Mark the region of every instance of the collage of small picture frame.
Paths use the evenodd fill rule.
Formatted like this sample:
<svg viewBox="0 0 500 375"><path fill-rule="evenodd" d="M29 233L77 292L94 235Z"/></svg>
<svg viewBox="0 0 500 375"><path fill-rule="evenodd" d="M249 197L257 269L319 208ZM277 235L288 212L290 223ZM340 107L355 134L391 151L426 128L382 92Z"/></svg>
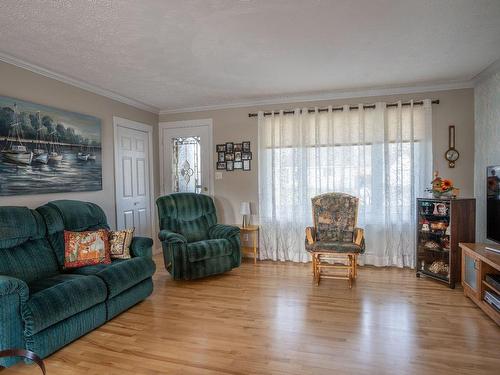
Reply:
<svg viewBox="0 0 500 375"><path fill-rule="evenodd" d="M216 169L219 170L232 171L237 170L250 171L251 167L252 153L250 147L250 141L245 141L240 143L228 142L224 144L220 144L216 145L217 158Z"/></svg>

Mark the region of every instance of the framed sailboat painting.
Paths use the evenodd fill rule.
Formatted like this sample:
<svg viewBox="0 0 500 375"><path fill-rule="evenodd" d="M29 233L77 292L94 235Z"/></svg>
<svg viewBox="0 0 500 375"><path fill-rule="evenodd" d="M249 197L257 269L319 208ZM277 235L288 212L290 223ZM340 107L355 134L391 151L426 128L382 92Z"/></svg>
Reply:
<svg viewBox="0 0 500 375"><path fill-rule="evenodd" d="M12 98L0 96L0 196L102 190L101 124L98 118Z"/></svg>

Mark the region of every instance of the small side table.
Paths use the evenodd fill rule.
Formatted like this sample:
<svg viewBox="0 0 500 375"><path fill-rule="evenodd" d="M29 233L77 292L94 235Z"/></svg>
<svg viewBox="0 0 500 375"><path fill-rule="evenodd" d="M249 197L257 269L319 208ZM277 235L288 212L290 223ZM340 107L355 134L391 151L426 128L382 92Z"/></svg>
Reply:
<svg viewBox="0 0 500 375"><path fill-rule="evenodd" d="M249 249L253 251L254 259L254 263L255 265L257 260L257 256L259 237L259 226L257 225L249 225L245 227L242 227L241 225L237 225L240 229L240 233L241 235L248 234L252 236L252 247L242 246L242 249Z"/></svg>

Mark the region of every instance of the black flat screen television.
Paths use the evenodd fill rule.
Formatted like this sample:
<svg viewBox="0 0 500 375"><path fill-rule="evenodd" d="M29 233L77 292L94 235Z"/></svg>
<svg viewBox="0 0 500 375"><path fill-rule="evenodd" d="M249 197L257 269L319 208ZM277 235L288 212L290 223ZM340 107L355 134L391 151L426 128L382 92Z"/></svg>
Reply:
<svg viewBox="0 0 500 375"><path fill-rule="evenodd" d="M500 243L500 166L491 166L487 168L487 238L492 241Z"/></svg>

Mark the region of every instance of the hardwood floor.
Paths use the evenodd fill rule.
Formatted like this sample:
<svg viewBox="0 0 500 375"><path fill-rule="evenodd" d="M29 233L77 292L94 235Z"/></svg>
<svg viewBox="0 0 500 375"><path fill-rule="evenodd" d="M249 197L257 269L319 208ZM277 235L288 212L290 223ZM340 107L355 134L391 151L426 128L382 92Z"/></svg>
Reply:
<svg viewBox="0 0 500 375"><path fill-rule="evenodd" d="M324 279L318 287L313 283L310 264L259 262L255 267L249 259L240 267L226 274L197 281L173 282L164 269L161 257L156 257L158 270L155 276L155 291L150 298L46 359L48 375L69 374L235 374L498 374L500 366L500 328L463 295L462 289L450 290L444 285L425 278L417 279L413 270L360 267L358 278L350 290L346 281ZM31 366L19 365L7 370L1 374L36 374L36 369Z"/></svg>

